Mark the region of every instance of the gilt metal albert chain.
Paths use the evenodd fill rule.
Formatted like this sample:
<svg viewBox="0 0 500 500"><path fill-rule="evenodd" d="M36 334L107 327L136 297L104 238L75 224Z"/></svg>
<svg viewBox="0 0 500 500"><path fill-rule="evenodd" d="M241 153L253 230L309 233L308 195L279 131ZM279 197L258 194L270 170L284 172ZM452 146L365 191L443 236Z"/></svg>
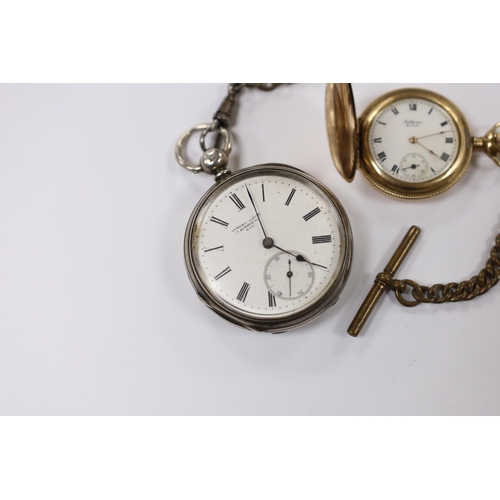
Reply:
<svg viewBox="0 0 500 500"><path fill-rule="evenodd" d="M436 284L430 287L420 285L414 281L406 279L404 280L397 280L385 272L379 273L376 278L377 281L394 291L398 301L403 305L410 307L416 306L420 303L435 303L454 302L470 300L485 293L498 283L500 279L500 233L496 237L495 244L491 250L490 257L487 261L485 267L480 271L478 275L474 276L467 281L463 281L459 283L452 282L445 285L441 284ZM406 300L402 295L408 291L411 291L414 300Z"/></svg>
<svg viewBox="0 0 500 500"><path fill-rule="evenodd" d="M438 304L446 302L454 302L470 300L485 293L498 283L500 279L500 233L496 237L495 242L485 266L479 273L468 280L458 283L452 282L445 285L437 284L429 287L420 285L414 281L409 279L399 280L393 277L397 270L420 234L420 229L416 226L412 226L405 236L383 272L377 274L373 285L359 309L347 331L352 336L358 336L366 321L384 292L388 290L393 290L399 303L407 307L413 307L422 303L433 303ZM409 291L414 300L409 300L403 295Z"/></svg>

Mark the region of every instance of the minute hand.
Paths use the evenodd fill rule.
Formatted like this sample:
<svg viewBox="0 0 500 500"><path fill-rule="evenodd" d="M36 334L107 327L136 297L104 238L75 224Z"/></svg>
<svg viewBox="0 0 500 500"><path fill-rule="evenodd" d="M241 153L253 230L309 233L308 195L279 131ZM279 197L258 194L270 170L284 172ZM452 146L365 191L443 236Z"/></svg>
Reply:
<svg viewBox="0 0 500 500"><path fill-rule="evenodd" d="M260 217L260 215L257 210L252 196L246 184L245 183L245 187L247 191L248 195L258 219L263 232L265 238L267 238L267 234L266 233Z"/></svg>
<svg viewBox="0 0 500 500"><path fill-rule="evenodd" d="M418 141L418 140L433 136L439 135L447 133L452 132L452 130L447 130L449 131L442 131L437 133L431 134L424 136L420 137L416 137L415 140Z"/></svg>

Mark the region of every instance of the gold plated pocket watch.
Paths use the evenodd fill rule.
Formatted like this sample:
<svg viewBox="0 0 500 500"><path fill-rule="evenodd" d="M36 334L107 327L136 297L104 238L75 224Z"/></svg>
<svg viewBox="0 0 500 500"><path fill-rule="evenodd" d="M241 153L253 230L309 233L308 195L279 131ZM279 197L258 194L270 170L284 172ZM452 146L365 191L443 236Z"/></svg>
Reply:
<svg viewBox="0 0 500 500"><path fill-rule="evenodd" d="M389 92L372 102L358 120L356 115L351 84L341 83L329 83L326 90L326 120L330 150L335 164L339 172L348 182L352 181L358 168L371 184L384 193L398 199L415 200L428 198L442 193L453 186L463 175L470 163L474 151L483 151L500 167L500 121L482 138L472 137L466 120L458 108L446 98L429 90L408 88ZM384 291L392 290L401 304L410 308L422 303L437 304L471 300L487 292L500 281L500 233L496 238L485 266L478 274L465 281L425 286L409 279L396 279L394 275L420 234L420 229L412 225L384 270L378 273L369 292L348 329L350 335L357 337Z"/></svg>
<svg viewBox="0 0 500 500"><path fill-rule="evenodd" d="M484 151L500 166L500 121L482 138L472 137L466 120L460 110L450 101L437 93L422 89L410 88L392 91L380 97L370 104L357 121L353 95L350 83L329 83L326 90L326 119L330 150L335 164L341 175L350 183L354 178L356 169L360 170L366 179L375 187L386 194L400 199L415 200L427 198L440 194L450 188L462 177L470 163L474 151Z"/></svg>
<svg viewBox="0 0 500 500"><path fill-rule="evenodd" d="M306 324L325 311L337 301L350 273L352 257L352 235L349 220L340 202L328 188L310 175L294 167L275 163L254 166L232 173L226 168L233 140L228 127L236 96L245 88L254 87L272 91L273 87L244 84L230 84L228 94L214 116L214 122L196 126L184 133L177 143L176 157L180 165L195 173L203 172L215 175L216 183L197 204L187 224L184 243L184 256L189 279L202 302L220 316L238 326L251 330L278 333ZM201 132L200 143L203 153L199 164L192 164L185 159L184 150L188 140L196 131ZM205 136L213 132L218 140L212 149L205 146Z"/></svg>

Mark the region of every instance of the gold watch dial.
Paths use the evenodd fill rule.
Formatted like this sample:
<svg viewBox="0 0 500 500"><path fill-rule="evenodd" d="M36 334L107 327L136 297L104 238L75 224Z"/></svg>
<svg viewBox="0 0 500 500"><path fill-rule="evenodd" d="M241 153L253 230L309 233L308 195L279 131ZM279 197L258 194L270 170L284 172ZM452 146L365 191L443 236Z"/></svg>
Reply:
<svg viewBox="0 0 500 500"><path fill-rule="evenodd" d="M432 92L420 89L404 89L384 95L369 106L361 118L362 151L360 168L370 182L385 193L399 198L414 199L425 198L436 195L450 188L463 174L469 163L472 152L467 124L457 107L441 96Z"/></svg>

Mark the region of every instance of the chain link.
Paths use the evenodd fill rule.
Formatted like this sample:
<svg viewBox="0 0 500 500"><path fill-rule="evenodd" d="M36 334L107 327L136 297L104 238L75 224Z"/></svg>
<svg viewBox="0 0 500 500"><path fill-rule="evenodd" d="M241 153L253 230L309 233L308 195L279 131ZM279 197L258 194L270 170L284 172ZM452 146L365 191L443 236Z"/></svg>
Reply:
<svg viewBox="0 0 500 500"><path fill-rule="evenodd" d="M278 87L281 83L230 83L228 86L228 93L217 110L213 117L213 121L210 127L203 131L200 137L200 144L203 151L207 150L205 143L206 134L213 132L217 133L216 147L220 147L221 139L221 129L228 129L232 115L236 98L237 95L246 87L253 88L264 91L271 91Z"/></svg>
<svg viewBox="0 0 500 500"><path fill-rule="evenodd" d="M412 307L422 303L435 303L454 302L470 300L485 293L498 283L500 279L500 234L497 234L495 242L485 266L478 274L467 281L463 281L459 283L437 284L430 287L420 285L414 281L410 280L398 280L393 278L387 273L379 273L377 278L380 282L389 286L395 293L397 299L403 306ZM409 300L404 297L405 293L410 293L414 300Z"/></svg>
<svg viewBox="0 0 500 500"><path fill-rule="evenodd" d="M281 83L230 83L228 86L228 94L214 115L214 121L211 128L212 132L221 126L228 128L235 101L236 96L246 87L258 89L258 90L269 91L273 90L278 87Z"/></svg>

